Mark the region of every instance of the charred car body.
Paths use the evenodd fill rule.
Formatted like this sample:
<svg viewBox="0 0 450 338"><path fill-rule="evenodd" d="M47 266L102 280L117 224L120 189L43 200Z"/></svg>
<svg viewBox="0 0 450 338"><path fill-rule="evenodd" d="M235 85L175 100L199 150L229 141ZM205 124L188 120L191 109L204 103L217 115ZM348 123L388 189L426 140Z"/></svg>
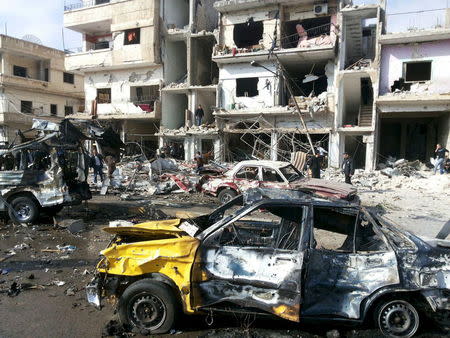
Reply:
<svg viewBox="0 0 450 338"><path fill-rule="evenodd" d="M236 196L250 189L258 188L271 189L295 190L312 193L321 197L335 197L337 193L339 198L347 197L351 199L356 193L356 189L351 188L351 186L341 183L326 181L318 179L309 179L304 177L293 165L288 162L276 161L263 161L249 160L241 162L221 176L215 177L211 177L205 176L201 182L201 190L205 193L210 195L217 196L222 203L226 203ZM348 189L353 189L353 192L349 194Z"/></svg>
<svg viewBox="0 0 450 338"><path fill-rule="evenodd" d="M87 137L74 125L68 120L64 120L60 123L55 123L44 120L34 119L32 129L22 132L18 130L19 143L4 147L0 151L0 211L8 212L10 218L19 223L32 223L42 212L52 215L57 213L66 205L74 205L91 198L91 194L87 181L89 166L89 155L83 146L83 141L88 139L104 141L101 137L93 138ZM27 140L24 135L29 132L38 134L33 139Z"/></svg>
<svg viewBox="0 0 450 338"><path fill-rule="evenodd" d="M395 337L410 337L417 331L422 314L448 313L450 309L450 242L441 240L425 241L407 232L399 230L356 203L319 199L294 191L284 193L258 189L236 198L210 214L189 220L175 219L149 222L129 227L105 228L107 232L116 235L107 248L101 252L103 257L97 267L97 275L87 288L88 301L99 308L103 297L117 298L119 315L123 323L158 333L170 330L179 311L187 313L236 312L275 316L297 322L307 320L334 320L360 323L373 318L385 335ZM228 215L231 205L246 199L245 206Z"/></svg>

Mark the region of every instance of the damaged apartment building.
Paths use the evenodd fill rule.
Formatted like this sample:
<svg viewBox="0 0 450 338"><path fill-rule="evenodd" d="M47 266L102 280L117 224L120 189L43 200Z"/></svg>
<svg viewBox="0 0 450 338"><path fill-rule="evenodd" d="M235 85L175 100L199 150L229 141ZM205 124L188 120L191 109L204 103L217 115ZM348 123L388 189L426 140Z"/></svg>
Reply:
<svg viewBox="0 0 450 338"><path fill-rule="evenodd" d="M311 142L316 149L320 147L328 152L328 165L339 166L342 153L348 151L355 154L357 167L371 169L374 165L372 157L365 154L373 151L374 94L378 82L376 38L382 7L378 5L352 6L350 1L225 1L216 1L215 6L220 13L220 28L219 41L214 50L213 60L219 65L218 109L214 112L221 135L221 156L224 161L238 160L251 157L275 160L292 160L296 153L306 153L311 151Z"/></svg>
<svg viewBox="0 0 450 338"><path fill-rule="evenodd" d="M386 19L387 30L379 39L381 54L379 96L375 102L379 117L377 124L377 136L378 161L383 162L389 156L411 160L427 161L434 156L435 145L439 143L446 147L450 146L450 115L449 111L450 99L450 86L448 68L450 64L450 11L447 7L442 13L437 12L443 19L440 24L435 25L438 20L428 20L435 26L421 27L417 26L409 27L408 31L397 29L393 32L388 29L393 26L392 20L401 20L400 15ZM410 14L403 14L407 19ZM424 15L422 12L416 15Z"/></svg>
<svg viewBox="0 0 450 338"><path fill-rule="evenodd" d="M205 107L215 106L213 81L214 75L214 67L210 57L214 43L214 37L210 31L217 25L217 15L210 1L180 0L84 0L65 5L64 22L65 27L83 34L83 47L69 52L66 57L66 65L68 69L83 71L85 77L86 111L76 117L97 119L101 125L110 125L121 134L122 140L127 143L137 144L148 154L153 154L159 143L158 136L164 134L163 130L173 130L185 126L187 122L192 120L186 112L192 110L193 105L201 102Z"/></svg>
<svg viewBox="0 0 450 338"><path fill-rule="evenodd" d="M28 40L19 39L4 35L0 35L0 144L24 141L29 137L36 136L26 131L31 128L33 118L43 118L57 121L65 117L84 110L84 100L83 77L81 73L66 71L64 67L64 52L59 50L44 46L33 36L24 37ZM24 132L18 140L17 136L17 130Z"/></svg>

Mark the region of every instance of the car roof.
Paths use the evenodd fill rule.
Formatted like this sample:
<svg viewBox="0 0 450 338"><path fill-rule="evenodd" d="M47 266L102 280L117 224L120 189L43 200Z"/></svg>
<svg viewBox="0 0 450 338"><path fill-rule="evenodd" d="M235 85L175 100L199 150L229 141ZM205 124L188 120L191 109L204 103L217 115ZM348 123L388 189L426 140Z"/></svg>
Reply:
<svg viewBox="0 0 450 338"><path fill-rule="evenodd" d="M247 161L242 161L237 164L240 165L245 165L264 166L280 168L285 166L290 165L290 162L279 161L261 160L245 160Z"/></svg>

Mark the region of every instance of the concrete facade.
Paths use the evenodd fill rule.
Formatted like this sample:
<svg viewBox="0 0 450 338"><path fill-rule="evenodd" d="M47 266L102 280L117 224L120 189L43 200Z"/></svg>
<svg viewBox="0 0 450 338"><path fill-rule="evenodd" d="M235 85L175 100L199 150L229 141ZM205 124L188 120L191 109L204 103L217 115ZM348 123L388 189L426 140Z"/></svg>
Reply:
<svg viewBox="0 0 450 338"><path fill-rule="evenodd" d="M23 130L30 129L33 118L59 119L77 112L84 110L84 86L83 75L79 72L66 70L64 66L64 52L59 50L0 34L0 124L2 129L0 135L0 142L11 142L15 137L17 129Z"/></svg>
<svg viewBox="0 0 450 338"><path fill-rule="evenodd" d="M64 15L64 27L83 34L83 46L67 54L65 62L67 68L80 71L85 74L85 86L86 110L75 117L85 119L97 118L100 124L113 126L122 136L123 142L137 142L151 153L157 145L157 138L154 134L158 132L161 109L160 89L163 83L163 65L161 59L160 0L113 0L106 2L87 1L73 5L66 5Z"/></svg>
<svg viewBox="0 0 450 338"><path fill-rule="evenodd" d="M441 143L445 148L450 145L449 131L450 127L450 95L449 74L445 71L450 65L450 40L445 39L447 29L443 28L408 33L387 34L380 39L381 55L379 95L377 99L378 122L380 130L377 154L380 162L387 156L401 157L411 160L417 159L427 161L434 156L435 143Z"/></svg>

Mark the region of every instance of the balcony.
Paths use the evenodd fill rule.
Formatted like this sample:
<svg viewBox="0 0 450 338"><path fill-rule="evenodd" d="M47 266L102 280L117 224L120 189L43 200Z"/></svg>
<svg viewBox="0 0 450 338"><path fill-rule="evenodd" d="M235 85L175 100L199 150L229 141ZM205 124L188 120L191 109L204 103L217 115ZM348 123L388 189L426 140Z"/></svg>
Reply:
<svg viewBox="0 0 450 338"><path fill-rule="evenodd" d="M92 70L101 69L107 67L111 67L113 64L113 56L112 47L107 49L95 50L91 50L86 52L82 52L70 53L66 55L65 62L65 66L67 70L74 70L87 69ZM82 50L80 48L75 50Z"/></svg>
<svg viewBox="0 0 450 338"><path fill-rule="evenodd" d="M84 0L79 0L81 1L65 1L64 7L64 11L70 11L83 8L95 6L103 4L107 4L111 2L110 0L92 0L88 1Z"/></svg>
<svg viewBox="0 0 450 338"><path fill-rule="evenodd" d="M98 104L97 109L97 113L98 119L104 120L117 119L119 120L124 119L128 120L133 119L139 120L142 119L160 119L161 115L161 105L160 101L154 101L152 105L148 104L136 104L130 101L129 102L109 103L102 104Z"/></svg>

